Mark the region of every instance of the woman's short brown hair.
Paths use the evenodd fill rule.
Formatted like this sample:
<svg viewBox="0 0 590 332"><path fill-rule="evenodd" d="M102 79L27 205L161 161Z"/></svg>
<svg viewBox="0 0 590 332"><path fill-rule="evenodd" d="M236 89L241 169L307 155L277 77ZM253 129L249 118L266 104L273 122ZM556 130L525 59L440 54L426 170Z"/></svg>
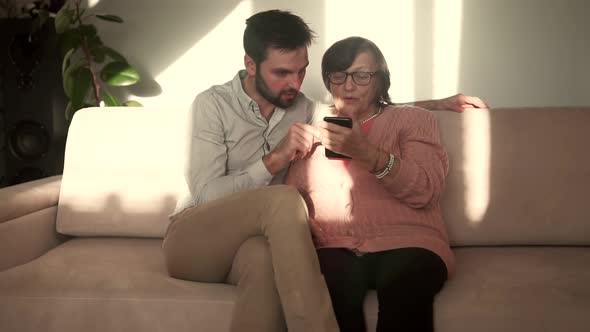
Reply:
<svg viewBox="0 0 590 332"><path fill-rule="evenodd" d="M333 44L324 54L322 60L322 75L325 87L330 91L330 85L329 74L333 72L344 71L351 66L358 54L362 52L368 52L373 55L378 67L376 76L378 79L378 86L375 103L380 104L393 104L388 93L390 85L390 75L386 61L380 49L371 41L365 38L359 37L349 37Z"/></svg>

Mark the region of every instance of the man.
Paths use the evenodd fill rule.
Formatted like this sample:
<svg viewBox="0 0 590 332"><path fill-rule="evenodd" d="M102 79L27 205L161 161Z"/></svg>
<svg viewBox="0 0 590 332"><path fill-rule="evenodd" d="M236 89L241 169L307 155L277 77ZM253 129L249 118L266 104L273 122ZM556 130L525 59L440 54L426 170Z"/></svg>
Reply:
<svg viewBox="0 0 590 332"><path fill-rule="evenodd" d="M237 285L238 295L231 325L232 331L285 331L285 321L290 331L338 331L327 289L323 279L308 228L306 206L296 190L287 186L268 186L282 183L290 162L305 157L320 138L318 129L310 125L318 105L299 92L308 64L308 49L313 39L313 32L301 18L288 12L272 10L253 15L247 20L244 34L245 68L226 84L212 87L197 96L193 104L189 165L186 175L191 197L181 212L173 216L163 246L169 273L174 277L205 282L226 282ZM477 98L456 95L442 100L415 103L432 109L443 107L460 111L468 104L485 107Z"/></svg>

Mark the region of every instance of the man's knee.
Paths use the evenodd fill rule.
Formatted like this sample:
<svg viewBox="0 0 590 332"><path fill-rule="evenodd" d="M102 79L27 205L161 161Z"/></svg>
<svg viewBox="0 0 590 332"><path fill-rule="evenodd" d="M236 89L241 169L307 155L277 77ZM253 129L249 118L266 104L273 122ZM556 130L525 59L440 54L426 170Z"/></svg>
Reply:
<svg viewBox="0 0 590 332"><path fill-rule="evenodd" d="M178 234L174 228L177 225L170 224L162 243L162 250L166 267L169 275L175 278L186 279L190 279L190 271L189 273L191 260L189 256L191 252L184 240L185 239L178 239L176 235Z"/></svg>
<svg viewBox="0 0 590 332"><path fill-rule="evenodd" d="M294 219L301 220L303 224L307 225L308 215L308 209L305 201L297 189L292 186L286 185L274 185L268 187L267 197L266 201L269 211L275 214L282 214L284 213L288 215L290 219Z"/></svg>
<svg viewBox="0 0 590 332"><path fill-rule="evenodd" d="M212 254L212 252L218 253L220 251L216 244L220 242L215 240L216 236L211 234L205 235L206 231L192 215L188 214L172 219L162 242L162 251L165 263L168 273L171 277L188 280L203 282L223 282L224 279L228 272L233 256Z"/></svg>

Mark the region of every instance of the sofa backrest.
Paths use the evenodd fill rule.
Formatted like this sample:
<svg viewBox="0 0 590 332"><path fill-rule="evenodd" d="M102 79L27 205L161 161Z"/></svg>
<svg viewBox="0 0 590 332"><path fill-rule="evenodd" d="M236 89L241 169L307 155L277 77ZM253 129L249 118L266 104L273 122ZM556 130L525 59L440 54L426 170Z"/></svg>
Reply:
<svg viewBox="0 0 590 332"><path fill-rule="evenodd" d="M443 143L449 152L450 168L442 204L451 242L454 246L475 245L536 245L547 244L590 245L590 210L585 206L590 186L590 155L587 151L590 140L590 108L506 108L486 110L470 109L461 114L443 111L435 113L438 119ZM178 198L187 193L183 172L186 153L187 113L176 110L136 108L90 108L76 112L68 134L64 172L59 204L57 226L59 232L79 236L125 236L162 237L169 222L167 216L173 211Z"/></svg>
<svg viewBox="0 0 590 332"><path fill-rule="evenodd" d="M168 224L168 214L172 212L177 200L186 190L183 174L187 123L186 112L180 112L176 109L154 109L130 107L114 108L88 108L76 112L69 129L66 147L64 169L57 216L57 229L60 233L78 236L119 236L162 237Z"/></svg>
<svg viewBox="0 0 590 332"><path fill-rule="evenodd" d="M446 189L442 199L442 206L452 245L590 245L590 210L587 206L590 186L590 108L549 108L509 108L485 110L471 109L461 114L450 112L435 112L438 119L442 140L450 157L450 169L446 182Z"/></svg>

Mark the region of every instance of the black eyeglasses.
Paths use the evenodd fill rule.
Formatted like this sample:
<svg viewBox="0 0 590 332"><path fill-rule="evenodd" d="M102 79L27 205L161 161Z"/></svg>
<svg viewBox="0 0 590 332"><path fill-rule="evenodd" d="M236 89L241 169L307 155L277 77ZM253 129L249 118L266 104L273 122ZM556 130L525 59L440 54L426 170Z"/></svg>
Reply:
<svg viewBox="0 0 590 332"><path fill-rule="evenodd" d="M370 83L371 79L377 72L365 72L359 71L357 72L333 72L328 74L329 79L331 83L336 85L343 84L346 80L349 75L351 76L355 84L360 85L367 85Z"/></svg>

